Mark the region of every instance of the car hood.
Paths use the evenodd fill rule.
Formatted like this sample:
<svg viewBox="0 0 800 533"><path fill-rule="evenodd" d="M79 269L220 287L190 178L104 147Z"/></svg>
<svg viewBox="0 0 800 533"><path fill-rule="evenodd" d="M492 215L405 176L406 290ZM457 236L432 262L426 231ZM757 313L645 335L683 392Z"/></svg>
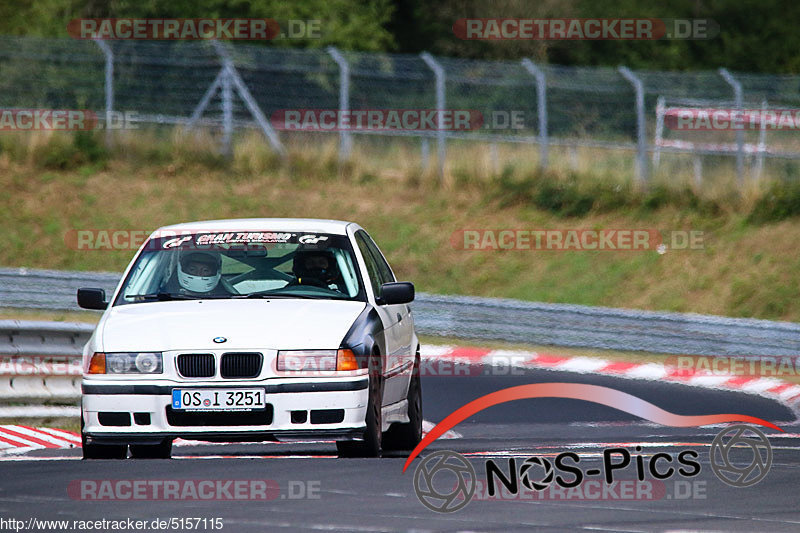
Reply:
<svg viewBox="0 0 800 533"><path fill-rule="evenodd" d="M273 300L206 300L151 302L116 306L110 309L99 325L97 337L103 341L98 349L106 352L127 351L156 351L209 349L242 350L265 349L334 349L338 347L351 326L366 305L362 302L325 300L277 299ZM222 337L228 339L223 343L214 343L213 338Z"/></svg>

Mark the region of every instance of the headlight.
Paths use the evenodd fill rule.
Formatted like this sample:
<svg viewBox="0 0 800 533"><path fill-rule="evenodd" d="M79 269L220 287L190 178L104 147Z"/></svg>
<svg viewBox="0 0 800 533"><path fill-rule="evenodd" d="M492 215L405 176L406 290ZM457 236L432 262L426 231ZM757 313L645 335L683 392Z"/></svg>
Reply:
<svg viewBox="0 0 800 533"><path fill-rule="evenodd" d="M352 350L341 350L291 350L279 351L277 357L277 371L320 371L357 370L359 367Z"/></svg>
<svg viewBox="0 0 800 533"><path fill-rule="evenodd" d="M161 373L161 353L151 353L145 352L143 353L138 353L135 358L134 363L137 370L142 373Z"/></svg>
<svg viewBox="0 0 800 533"><path fill-rule="evenodd" d="M162 354L159 352L121 352L119 353L95 353L91 359L88 374L157 374L162 373Z"/></svg>

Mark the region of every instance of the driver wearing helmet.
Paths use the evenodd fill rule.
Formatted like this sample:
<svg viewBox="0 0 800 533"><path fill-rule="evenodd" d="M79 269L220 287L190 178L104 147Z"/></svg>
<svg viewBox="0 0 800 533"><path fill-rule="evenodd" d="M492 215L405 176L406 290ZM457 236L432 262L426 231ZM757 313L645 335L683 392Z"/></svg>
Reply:
<svg viewBox="0 0 800 533"><path fill-rule="evenodd" d="M177 286L171 279L170 287L181 293L187 293L191 295L226 295L230 293L221 285L221 258L219 252L211 251L181 251L178 261L176 272Z"/></svg>
<svg viewBox="0 0 800 533"><path fill-rule="evenodd" d="M295 252L293 260L292 271L296 278L289 285L308 285L339 290L338 283L340 277L340 273L334 256L330 251L316 250L304 250Z"/></svg>

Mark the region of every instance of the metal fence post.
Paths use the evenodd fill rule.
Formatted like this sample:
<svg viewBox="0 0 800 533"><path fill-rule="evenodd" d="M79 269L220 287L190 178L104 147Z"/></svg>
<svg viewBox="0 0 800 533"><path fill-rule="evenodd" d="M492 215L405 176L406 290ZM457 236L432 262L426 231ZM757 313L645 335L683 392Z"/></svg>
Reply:
<svg viewBox="0 0 800 533"><path fill-rule="evenodd" d="M568 148L568 152L570 164L570 168L575 171L579 171L580 164L577 147L575 144L570 144Z"/></svg>
<svg viewBox="0 0 800 533"><path fill-rule="evenodd" d="M258 105L234 67L232 65L228 70L231 80L236 88L238 94L243 101L270 144L275 151L284 158L287 153L277 134Z"/></svg>
<svg viewBox="0 0 800 533"><path fill-rule="evenodd" d="M444 126L444 112L446 103L445 92L446 75L444 70L438 62L427 52L423 52L420 56L434 73L436 81L436 107L438 111L437 116L437 136L439 172L439 181L441 185L444 181L444 174L446 154L446 142Z"/></svg>
<svg viewBox="0 0 800 533"><path fill-rule="evenodd" d="M635 91L637 120L637 155L636 174L637 180L641 183L646 181L648 171L647 164L646 124L644 98L644 86L642 82L631 70L621 65L618 70L623 77L631 83Z"/></svg>
<svg viewBox="0 0 800 533"><path fill-rule="evenodd" d="M112 119L114 104L113 79L114 63L113 51L103 40L97 39L93 39L102 51L105 57L105 135L106 145L110 147L112 140L112 132L110 126Z"/></svg>
<svg viewBox="0 0 800 533"><path fill-rule="evenodd" d="M660 163L661 149L661 145L663 140L664 120L664 116L666 111L665 106L665 99L663 96L659 96L657 100L656 111L656 127L652 159L653 168L657 169Z"/></svg>
<svg viewBox="0 0 800 533"><path fill-rule="evenodd" d="M757 154L755 164L753 170L753 179L757 181L761 178L763 167L764 154L766 151L766 133L765 122L763 118L767 109L767 101L763 99L761 107L761 115L759 135L759 139L757 149Z"/></svg>
<svg viewBox="0 0 800 533"><path fill-rule="evenodd" d="M720 68L718 72L732 88L734 92L735 105L738 111L742 111L743 96L741 83L733 77L733 76L726 68ZM736 134L737 150L736 162L737 172L737 178L741 186L743 181L744 165L744 130L738 129Z"/></svg>
<svg viewBox="0 0 800 533"><path fill-rule="evenodd" d="M233 67L233 61L228 52L218 41L213 42L214 47L221 59L222 63L221 80L221 93L223 117L223 131L221 152L226 157L232 157L232 150L231 141L233 130L233 93L232 89Z"/></svg>
<svg viewBox="0 0 800 533"><path fill-rule="evenodd" d="M238 94L273 148L279 155L286 156L286 151L279 139L274 129L266 118L247 87L239 75L229 54L222 44L217 41L211 41L223 63L223 71L218 79L222 84L223 111L225 123L224 127L232 133L233 126L232 121L232 91L228 87L229 99L225 95L225 84L230 83L235 87ZM226 100L230 106L226 111ZM197 109L194 113L199 115ZM227 130L224 135L229 135Z"/></svg>
<svg viewBox="0 0 800 533"><path fill-rule="evenodd" d="M232 157L232 152L231 140L233 131L232 72L231 63L230 59L226 58L223 72L221 96L222 98L223 122L222 153L227 157Z"/></svg>
<svg viewBox="0 0 800 533"><path fill-rule="evenodd" d="M698 188L702 187L703 177L703 164L702 155L696 154L693 158L694 184Z"/></svg>
<svg viewBox="0 0 800 533"><path fill-rule="evenodd" d="M349 111L349 99L350 71L349 64L343 55L335 47L331 46L326 49L340 69L339 108L340 114L339 118L340 138L340 146L339 157L340 161L344 161L348 159L351 153L352 139L350 132L343 127L345 114Z"/></svg>
<svg viewBox="0 0 800 533"><path fill-rule="evenodd" d="M548 136L548 120L546 100L546 76L544 71L527 58L523 58L521 63L527 71L536 78L537 86L537 108L539 132L540 154L540 165L542 169L546 169L548 165L549 139Z"/></svg>
<svg viewBox="0 0 800 533"><path fill-rule="evenodd" d="M429 164L430 154L430 145L428 137L423 137L421 141L421 168L424 173L427 169Z"/></svg>
<svg viewBox="0 0 800 533"><path fill-rule="evenodd" d="M206 91L198 104L195 108L186 126L186 130L192 130L202 115L202 114L208 106L211 100L221 86L223 77L227 74L224 68L219 71L219 72L212 83Z"/></svg>

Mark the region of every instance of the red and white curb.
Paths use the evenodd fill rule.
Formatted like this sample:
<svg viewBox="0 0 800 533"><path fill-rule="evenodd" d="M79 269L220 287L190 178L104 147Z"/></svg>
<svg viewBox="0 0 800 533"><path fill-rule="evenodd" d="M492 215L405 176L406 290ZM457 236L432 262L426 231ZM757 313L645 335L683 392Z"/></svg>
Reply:
<svg viewBox="0 0 800 533"><path fill-rule="evenodd" d="M0 456L24 454L30 451L46 449L60 449L81 448L81 435L67 430L41 427L37 428L18 425L0 425ZM173 442L173 446L216 446L225 445L226 443L189 440L178 438ZM263 444L270 445L292 444L288 442L268 442L248 442L236 444L253 445ZM440 438L445 439L461 438L460 434L454 431L449 431ZM436 424L428 421L423 421L423 436ZM336 442L330 440L312 441L322 443L331 443Z"/></svg>
<svg viewBox="0 0 800 533"><path fill-rule="evenodd" d="M638 363L607 360L595 357L569 356L529 351L488 349L442 345L427 345L421 355L421 375L448 375L456 377L474 375L470 373L462 373L457 364L470 365L485 365L498 370L483 373L486 375L509 375L514 368L540 369L585 374L594 374L629 379L661 381L717 390L728 390L752 394L778 401L791 409L800 419L800 385L771 377L721 375L705 372L689 373L672 365L656 363ZM450 366L441 366L449 362Z"/></svg>
<svg viewBox="0 0 800 533"><path fill-rule="evenodd" d="M0 425L0 456L12 453L24 453L35 450L44 449L60 449L81 447L81 436L71 431L51 428L36 428L19 425Z"/></svg>

